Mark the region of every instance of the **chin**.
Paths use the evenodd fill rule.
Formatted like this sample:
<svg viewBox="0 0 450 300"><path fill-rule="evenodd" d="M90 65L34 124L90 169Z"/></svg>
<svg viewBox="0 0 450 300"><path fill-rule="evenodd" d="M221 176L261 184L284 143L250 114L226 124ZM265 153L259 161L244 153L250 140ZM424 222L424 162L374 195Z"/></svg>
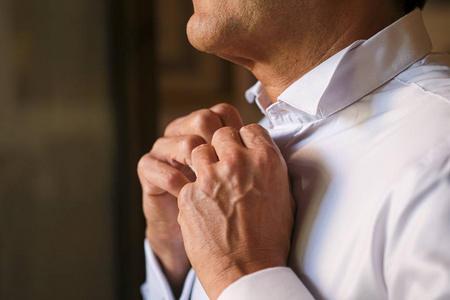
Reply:
<svg viewBox="0 0 450 300"><path fill-rule="evenodd" d="M221 20L210 18L204 17L198 14L194 14L189 20L187 24L186 31L188 39L191 45L198 50L203 52L215 54L220 56L220 54L225 48L229 47L229 43L226 41L230 41L226 33L227 32L226 27Z"/></svg>
<svg viewBox="0 0 450 300"><path fill-rule="evenodd" d="M198 25L195 24L195 18L191 17L187 24L186 31L187 37L189 41L190 44L195 48L200 51L205 51L200 34L199 35Z"/></svg>
<svg viewBox="0 0 450 300"><path fill-rule="evenodd" d="M245 27L241 26L239 22L233 22L233 20L222 16L217 16L213 17L209 15L195 13L188 21L186 29L187 36L190 43L193 47L200 51L212 54L234 63L242 65L246 68L249 64L251 55L247 53L249 49L248 45L253 45L254 43L245 39Z"/></svg>

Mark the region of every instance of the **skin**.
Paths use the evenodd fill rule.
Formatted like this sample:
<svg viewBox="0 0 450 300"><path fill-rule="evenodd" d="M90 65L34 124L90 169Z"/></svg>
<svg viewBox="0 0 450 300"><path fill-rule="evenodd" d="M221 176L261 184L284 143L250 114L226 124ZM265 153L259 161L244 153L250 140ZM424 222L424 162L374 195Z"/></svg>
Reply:
<svg viewBox="0 0 450 300"><path fill-rule="evenodd" d="M211 144L203 144L192 151L192 162L197 174L196 182L186 184L181 190L178 199L180 210L178 219L181 226L183 236L187 237L185 245L189 258L206 292L211 299L216 299L229 284L243 276L262 269L279 266L285 266L290 248L290 241L294 219L294 203L290 190L286 164L279 150L265 129L255 123L241 128L239 131L231 127L223 127L214 133Z"/></svg>
<svg viewBox="0 0 450 300"><path fill-rule="evenodd" d="M237 110L229 105L221 104L208 109L198 111L172 122L148 154L144 155L138 165L138 172L143 191L143 208L147 223L146 235L177 297L180 293L186 275L192 265L209 298L216 299L225 288L243 276L269 267L286 266L295 209L284 159L266 131L258 125L244 126ZM193 0L194 12L186 28L190 43L199 50L211 53L247 67L262 82L272 102L290 85L313 68L354 41L368 38L403 15L391 0ZM189 166L194 166L195 174Z"/></svg>
<svg viewBox="0 0 450 300"><path fill-rule="evenodd" d="M183 186L195 180L195 173L187 166L192 166L191 152L198 146L207 143L211 143L213 135L217 129L228 126L239 130L243 125L242 119L235 108L227 104L220 104L211 108L194 112L187 116L175 120L169 124L165 131L164 136L158 139L153 146L152 150L141 158L138 164L138 173L143 192L143 209L147 224L146 235L154 253L158 258L175 295L180 295L184 280L191 266L186 254L180 226L177 220L179 212L177 198Z"/></svg>
<svg viewBox="0 0 450 300"><path fill-rule="evenodd" d="M246 67L262 82L273 102L276 102L277 96L294 82L319 64L356 40L367 39L402 16L403 12L393 0L272 0L193 0L194 12L187 25L187 35L192 45L200 51L208 52Z"/></svg>
<svg viewBox="0 0 450 300"><path fill-rule="evenodd" d="M264 128L256 124L244 126L236 109L228 104L220 104L208 109L198 111L174 121L167 127L164 137L157 140L150 152L142 157L138 165L138 172L143 190L143 208L147 223L146 235L155 254L159 259L175 295L179 296L186 275L192 265L211 299L216 299L227 286L242 276L266 268L286 265L294 217L295 206L290 190L287 168L281 153ZM195 169L195 175L188 165Z"/></svg>

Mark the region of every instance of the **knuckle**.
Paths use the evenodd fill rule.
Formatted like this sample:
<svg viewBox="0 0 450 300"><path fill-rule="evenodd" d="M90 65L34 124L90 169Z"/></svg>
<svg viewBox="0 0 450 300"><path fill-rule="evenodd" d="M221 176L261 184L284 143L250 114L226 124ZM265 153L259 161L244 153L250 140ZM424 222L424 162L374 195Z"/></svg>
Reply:
<svg viewBox="0 0 450 300"><path fill-rule="evenodd" d="M226 137L232 135L236 134L237 132L237 130L232 127L228 126L224 127L222 127L215 131L214 136L216 136L218 138Z"/></svg>
<svg viewBox="0 0 450 300"><path fill-rule="evenodd" d="M187 136L183 138L180 142L181 142L181 146L182 150L186 153L190 153L196 148L201 145L205 143L203 139L199 136L195 135L190 135L192 136Z"/></svg>
<svg viewBox="0 0 450 300"><path fill-rule="evenodd" d="M193 126L197 127L200 131L208 130L212 126L216 126L219 124L220 120L218 116L215 113L208 109L201 109L191 114L193 125Z"/></svg>
<svg viewBox="0 0 450 300"><path fill-rule="evenodd" d="M191 151L192 155L198 154L196 153L203 151L205 147L206 148L208 148L211 146L208 144L202 144L192 149L194 150Z"/></svg>
<svg viewBox="0 0 450 300"><path fill-rule="evenodd" d="M143 171L143 170L147 168L150 162L151 158L150 154L148 153L144 155L140 158L140 159L137 165L138 174L139 173Z"/></svg>
<svg viewBox="0 0 450 300"><path fill-rule="evenodd" d="M152 148L150 152L154 151L162 146L164 142L164 138L161 137L157 139L154 143Z"/></svg>
<svg viewBox="0 0 450 300"><path fill-rule="evenodd" d="M233 106L227 103L220 103L214 106L212 108L220 114L238 114L238 110Z"/></svg>
<svg viewBox="0 0 450 300"><path fill-rule="evenodd" d="M213 148L213 146L209 144L202 144L193 149L191 153L191 160L193 163L199 160L200 159L204 158L205 153L208 153L212 151L210 150L214 151ZM208 172L207 171L207 167L206 165L202 165L202 173Z"/></svg>
<svg viewBox="0 0 450 300"><path fill-rule="evenodd" d="M213 145L215 143L218 141L220 141L230 137L231 136L239 135L238 131L235 128L229 126L223 127L222 127L216 130L213 135L212 140Z"/></svg>
<svg viewBox="0 0 450 300"><path fill-rule="evenodd" d="M248 131L253 132L265 129L260 125L255 123L251 124L245 126L241 128L241 130L246 131Z"/></svg>
<svg viewBox="0 0 450 300"><path fill-rule="evenodd" d="M200 145L194 148L191 152L191 157L193 161L197 158L199 151L202 151L202 148L205 147L206 144L201 144L203 145Z"/></svg>
<svg viewBox="0 0 450 300"><path fill-rule="evenodd" d="M214 117L214 113L211 110L207 109L201 109L191 113L192 118L197 122L203 122L211 119Z"/></svg>
<svg viewBox="0 0 450 300"><path fill-rule="evenodd" d="M146 154L142 156L137 165L137 172L144 196L148 196L151 194L157 194L162 192L152 181L152 175L155 171L154 164L154 160L150 154Z"/></svg>
<svg viewBox="0 0 450 300"><path fill-rule="evenodd" d="M180 127L180 124L183 124L186 118L187 117L179 117L169 123L166 127L164 132L164 136L168 136L173 135L177 128Z"/></svg>

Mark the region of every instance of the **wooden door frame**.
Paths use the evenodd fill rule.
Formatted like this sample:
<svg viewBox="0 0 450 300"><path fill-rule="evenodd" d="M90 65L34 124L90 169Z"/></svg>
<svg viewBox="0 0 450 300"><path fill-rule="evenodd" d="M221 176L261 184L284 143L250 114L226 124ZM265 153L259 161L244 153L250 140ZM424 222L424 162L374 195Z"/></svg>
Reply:
<svg viewBox="0 0 450 300"><path fill-rule="evenodd" d="M110 93L113 100L116 124L117 140L117 154L115 212L116 255L117 289L117 299L142 299L139 288L145 279L145 265L143 244L145 227L145 220L142 213L141 190L136 171L138 160L144 153L148 152L155 139L157 122L158 99L157 94L155 47L154 30L155 26L155 1L149 0L108 0L109 30L109 49Z"/></svg>

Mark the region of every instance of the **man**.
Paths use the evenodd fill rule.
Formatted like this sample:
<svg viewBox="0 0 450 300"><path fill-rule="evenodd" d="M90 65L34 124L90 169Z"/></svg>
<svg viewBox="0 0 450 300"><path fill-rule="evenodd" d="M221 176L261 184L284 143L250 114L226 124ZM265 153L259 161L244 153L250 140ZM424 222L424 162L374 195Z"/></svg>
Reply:
<svg viewBox="0 0 450 300"><path fill-rule="evenodd" d="M256 101L265 115L260 125L244 126L238 112L231 106L222 104L196 112L172 122L150 152L140 160L138 171L143 190L143 207L147 222L146 238L147 280L141 289L145 299L153 299L266 299L450 299L450 96L450 64L448 56L430 54L431 46L418 9L423 3L394 0L194 0L194 13L187 26L189 41L197 48L247 67L260 81L245 94L250 101Z"/></svg>

